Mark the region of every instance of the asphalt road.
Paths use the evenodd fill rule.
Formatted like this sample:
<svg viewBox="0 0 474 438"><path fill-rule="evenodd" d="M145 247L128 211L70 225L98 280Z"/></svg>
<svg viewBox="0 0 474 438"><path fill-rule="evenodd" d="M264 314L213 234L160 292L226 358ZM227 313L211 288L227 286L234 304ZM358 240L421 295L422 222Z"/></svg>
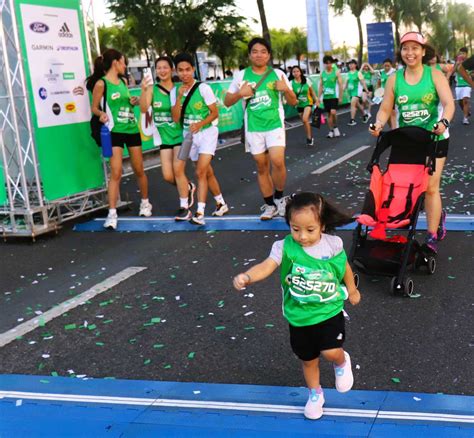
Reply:
<svg viewBox="0 0 474 438"><path fill-rule="evenodd" d="M58 236L42 236L35 243L12 239L1 245L0 333L5 331L76 295L129 266L143 266L147 269L77 308L1 348L0 373L51 374L73 376L304 386L298 360L293 355L289 345L287 325L281 315L281 297L277 274L239 294L232 287L231 278L250 264L267 256L273 241L283 237L284 233L267 232L117 233L78 233L72 231L73 223L67 223ZM347 348L352 357L356 389L380 389L474 395L472 289L469 278L472 268L472 232L451 232L441 246L437 272L432 277L422 270L413 275L418 299L395 297L389 294L389 279L362 276L360 288L363 298L360 306L353 308L348 303ZM365 167L371 152L369 148L318 176L310 172L362 146L375 144L365 125L345 126L348 116L340 117L340 130L348 135L338 140L324 139L325 130L316 132L316 146L307 148L302 127L287 131L288 193L300 190L313 190L322 193L352 213L360 211L369 180ZM239 144L220 150L213 164L232 214L258 214L262 202L257 188L255 165ZM452 130L450 151L443 181L443 195L448 213L468 214L472 212L472 168L474 128L460 125L459 113ZM164 183L158 168L148 172L155 215L172 215L177 206L175 188ZM138 205L138 192L133 178L126 178L121 190L134 201L133 209L121 213L133 216ZM333 386L333 374L328 364L322 364L322 386ZM348 250L352 239L351 232L340 232Z"/></svg>

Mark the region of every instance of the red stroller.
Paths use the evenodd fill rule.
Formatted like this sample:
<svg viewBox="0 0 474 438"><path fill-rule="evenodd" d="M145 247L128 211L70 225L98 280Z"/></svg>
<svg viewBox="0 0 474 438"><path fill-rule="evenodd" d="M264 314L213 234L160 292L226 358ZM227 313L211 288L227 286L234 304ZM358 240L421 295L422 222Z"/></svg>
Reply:
<svg viewBox="0 0 474 438"><path fill-rule="evenodd" d="M349 260L355 269L370 275L392 276L391 288L392 294L413 295L414 285L413 281L407 274L408 267L414 270L423 265L428 266L428 272L434 274L436 267L436 255L416 240L415 233L419 214L423 207L424 199L429 177L434 172L436 144L433 134L425 129L414 127L405 127L382 133L378 138L376 146L367 169L371 172L370 189L366 196L362 212L357 218L358 223L353 235L353 241L349 256ZM390 153L386 169L382 172L379 162L381 154L390 147ZM408 230L407 235L394 235L395 230Z"/></svg>

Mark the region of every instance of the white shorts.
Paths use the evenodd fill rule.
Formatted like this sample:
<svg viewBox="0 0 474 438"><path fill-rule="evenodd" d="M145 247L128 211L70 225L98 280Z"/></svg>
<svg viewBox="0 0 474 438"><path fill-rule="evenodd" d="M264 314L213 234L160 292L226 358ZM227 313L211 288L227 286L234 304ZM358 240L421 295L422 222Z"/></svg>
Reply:
<svg viewBox="0 0 474 438"><path fill-rule="evenodd" d="M272 147L280 146L286 147L286 138L284 126L273 130L260 132L246 132L246 142L248 143L251 155L255 155L263 153L267 150Z"/></svg>
<svg viewBox="0 0 474 438"><path fill-rule="evenodd" d="M190 150L189 158L193 161L197 161L199 157L199 154L209 154L214 156L217 147L218 137L218 129L215 125L199 131L193 135L193 143Z"/></svg>
<svg viewBox="0 0 474 438"><path fill-rule="evenodd" d="M455 90L456 100L461 100L464 98L470 98L471 96L471 87L455 87Z"/></svg>

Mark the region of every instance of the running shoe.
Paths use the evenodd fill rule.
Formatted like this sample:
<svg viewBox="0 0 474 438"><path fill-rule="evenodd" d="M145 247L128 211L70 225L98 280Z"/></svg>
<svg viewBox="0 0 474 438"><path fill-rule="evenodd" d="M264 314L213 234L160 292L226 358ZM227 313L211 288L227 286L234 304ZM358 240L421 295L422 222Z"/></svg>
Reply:
<svg viewBox="0 0 474 438"><path fill-rule="evenodd" d="M438 250L438 244L437 240L436 235L431 233L427 233L425 237L425 244L424 242L425 247L426 247L434 253L437 254Z"/></svg>
<svg viewBox="0 0 474 438"><path fill-rule="evenodd" d="M369 114L365 114L363 117L363 123L367 123L371 117L371 115Z"/></svg>
<svg viewBox="0 0 474 438"><path fill-rule="evenodd" d="M336 128L338 127L334 128L334 137L340 137L341 135L341 134L338 128Z"/></svg>
<svg viewBox="0 0 474 438"><path fill-rule="evenodd" d="M111 230L116 230L118 221L118 217L116 213L109 213L104 223L104 228Z"/></svg>
<svg viewBox="0 0 474 438"><path fill-rule="evenodd" d="M314 420L321 418L323 414L323 406L325 401L323 393L318 394L314 388L309 391L309 397L304 409L304 416L309 419Z"/></svg>
<svg viewBox="0 0 474 438"><path fill-rule="evenodd" d="M314 138L310 138L309 140L308 138L306 142L307 146L313 146L314 144Z"/></svg>
<svg viewBox="0 0 474 438"><path fill-rule="evenodd" d="M278 214L278 210L276 205L272 205L264 204L261 208L262 214L260 215L260 219L263 220L270 220Z"/></svg>
<svg viewBox="0 0 474 438"><path fill-rule="evenodd" d="M469 119L466 117L464 117L463 120L463 125L469 125L470 123Z"/></svg>
<svg viewBox="0 0 474 438"><path fill-rule="evenodd" d="M349 126L353 126L357 125L357 123L354 119L350 119L350 121L346 124Z"/></svg>
<svg viewBox="0 0 474 438"><path fill-rule="evenodd" d="M140 204L139 215L139 216L150 217L152 214L152 204L148 201L142 200Z"/></svg>
<svg viewBox="0 0 474 438"><path fill-rule="evenodd" d="M277 215L283 217L285 216L286 210L286 206L288 199L288 197L284 197L279 199L274 199L275 204L277 208Z"/></svg>
<svg viewBox="0 0 474 438"><path fill-rule="evenodd" d="M175 216L175 221L187 221L191 219L192 215L191 211L187 208L185 208L181 207L177 212Z"/></svg>
<svg viewBox="0 0 474 438"><path fill-rule="evenodd" d="M438 226L437 235L437 239L438 241L442 241L446 236L447 232L446 227L446 211L444 210L442 210L439 227Z"/></svg>
<svg viewBox="0 0 474 438"><path fill-rule="evenodd" d="M330 130L326 137L328 138L332 138L334 137L334 133L333 130Z"/></svg>
<svg viewBox="0 0 474 438"><path fill-rule="evenodd" d="M196 189L196 185L194 183L190 182L188 182L189 187L188 200L188 207L190 208L193 206L194 202L194 197Z"/></svg>
<svg viewBox="0 0 474 438"><path fill-rule="evenodd" d="M227 204L218 203L215 210L212 214L212 216L216 216L221 217L225 214L228 213L229 209Z"/></svg>
<svg viewBox="0 0 474 438"><path fill-rule="evenodd" d="M343 393L348 392L352 388L354 380L351 365L351 360L349 354L346 352L344 352L345 362L342 366L338 366L334 365L335 379L335 385L338 392Z"/></svg>
<svg viewBox="0 0 474 438"><path fill-rule="evenodd" d="M191 223L197 225L205 225L205 223L204 214L202 213L197 212L191 217L190 222Z"/></svg>

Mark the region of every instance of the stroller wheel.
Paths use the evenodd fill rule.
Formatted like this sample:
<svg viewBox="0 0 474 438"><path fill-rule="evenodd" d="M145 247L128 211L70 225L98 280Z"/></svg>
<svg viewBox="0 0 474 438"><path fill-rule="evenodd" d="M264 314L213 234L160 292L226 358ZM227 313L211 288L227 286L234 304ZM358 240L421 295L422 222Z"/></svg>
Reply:
<svg viewBox="0 0 474 438"><path fill-rule="evenodd" d="M412 296L414 291L414 284L413 280L409 277L407 277L404 282L404 294L407 296Z"/></svg>
<svg viewBox="0 0 474 438"><path fill-rule="evenodd" d="M432 256L429 256L427 259L427 265L429 274L434 274L436 270L436 258Z"/></svg>
<svg viewBox="0 0 474 438"><path fill-rule="evenodd" d="M402 293L403 293L404 288L403 284L399 284L396 282L397 278L398 277L392 277L391 282L391 293L394 295L399 295Z"/></svg>
<svg viewBox="0 0 474 438"><path fill-rule="evenodd" d="M358 287L360 282L360 278L359 274L355 273L354 274L354 282L357 289Z"/></svg>

